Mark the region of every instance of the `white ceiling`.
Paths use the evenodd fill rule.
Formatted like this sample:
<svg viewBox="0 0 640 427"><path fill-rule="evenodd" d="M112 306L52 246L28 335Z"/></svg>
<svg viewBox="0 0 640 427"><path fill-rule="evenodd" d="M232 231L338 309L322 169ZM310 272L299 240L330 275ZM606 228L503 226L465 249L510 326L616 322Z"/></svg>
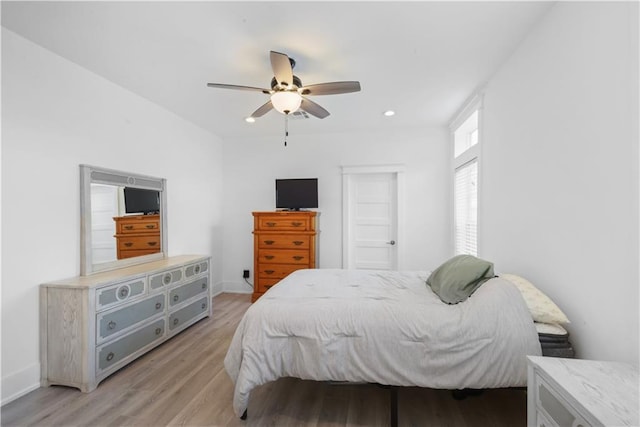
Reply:
<svg viewBox="0 0 640 427"><path fill-rule="evenodd" d="M28 39L220 136L253 136L284 132L284 117L273 110L253 124L245 123L244 118L269 99L262 93L206 88L207 82L269 87L272 74L269 59L269 50L286 53L297 61L294 72L306 84L346 80L360 80L362 92L311 98L332 113L323 120L315 118L291 121L289 130L301 133L336 132L380 129L398 126L444 126L467 99L496 71L553 3L547 2L144 2L14 2L2 1L2 25ZM389 108L398 113L387 119L381 114Z"/></svg>

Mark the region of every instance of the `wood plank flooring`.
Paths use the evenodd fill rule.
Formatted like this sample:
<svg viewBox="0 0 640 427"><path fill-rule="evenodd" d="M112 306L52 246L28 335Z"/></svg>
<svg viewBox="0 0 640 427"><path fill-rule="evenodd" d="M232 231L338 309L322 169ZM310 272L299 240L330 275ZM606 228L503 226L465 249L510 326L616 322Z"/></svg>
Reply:
<svg viewBox="0 0 640 427"><path fill-rule="evenodd" d="M222 294L213 299L214 317L203 320L145 355L102 382L93 393L82 393L76 389L58 386L38 389L2 407L1 414L2 426L282 426L387 426L389 422L389 391L376 385L340 385L286 378L258 387L252 393L246 422L237 418L232 409L233 385L223 368L223 360L236 327L250 303L250 295ZM517 427L526 425L526 393L524 389L505 389L487 390L482 395L459 401L453 399L449 391L408 387L398 389L398 425L403 426Z"/></svg>

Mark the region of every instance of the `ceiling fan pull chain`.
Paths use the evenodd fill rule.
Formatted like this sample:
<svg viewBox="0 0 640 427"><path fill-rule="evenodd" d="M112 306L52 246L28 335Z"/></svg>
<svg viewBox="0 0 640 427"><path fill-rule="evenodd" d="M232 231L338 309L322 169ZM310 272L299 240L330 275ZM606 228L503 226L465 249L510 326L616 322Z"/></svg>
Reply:
<svg viewBox="0 0 640 427"><path fill-rule="evenodd" d="M284 144L285 148L287 146L288 128L288 114L286 114L285 117L285 135Z"/></svg>

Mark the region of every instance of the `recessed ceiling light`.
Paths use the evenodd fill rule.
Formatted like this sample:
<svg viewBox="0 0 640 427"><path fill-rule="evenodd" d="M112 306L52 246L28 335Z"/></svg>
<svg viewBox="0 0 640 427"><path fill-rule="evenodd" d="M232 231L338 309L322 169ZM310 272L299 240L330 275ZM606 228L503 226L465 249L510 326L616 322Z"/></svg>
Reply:
<svg viewBox="0 0 640 427"><path fill-rule="evenodd" d="M395 115L395 111L392 110L388 110L383 113L385 116L390 117L394 115Z"/></svg>
<svg viewBox="0 0 640 427"><path fill-rule="evenodd" d="M253 123L255 122L255 118L253 117L246 117L245 120L247 123Z"/></svg>

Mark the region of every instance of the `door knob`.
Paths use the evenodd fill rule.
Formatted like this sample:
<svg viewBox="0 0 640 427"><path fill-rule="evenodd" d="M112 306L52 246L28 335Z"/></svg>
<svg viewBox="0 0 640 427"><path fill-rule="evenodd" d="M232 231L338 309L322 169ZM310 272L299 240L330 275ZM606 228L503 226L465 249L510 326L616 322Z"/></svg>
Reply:
<svg viewBox="0 0 640 427"><path fill-rule="evenodd" d="M386 242L391 245L392 245L392 246L396 244L395 240L391 240L390 242Z"/></svg>

